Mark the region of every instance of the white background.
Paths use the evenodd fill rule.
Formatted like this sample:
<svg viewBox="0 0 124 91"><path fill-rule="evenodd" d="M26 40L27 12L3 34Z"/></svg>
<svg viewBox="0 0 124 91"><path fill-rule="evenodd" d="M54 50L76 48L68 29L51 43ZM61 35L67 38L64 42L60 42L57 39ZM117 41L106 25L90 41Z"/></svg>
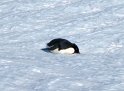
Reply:
<svg viewBox="0 0 124 91"><path fill-rule="evenodd" d="M0 91L124 91L124 0L0 0ZM80 55L54 54L45 52L39 49L46 47L46 43L55 38L63 38L67 39L72 42L76 43L79 47L81 53Z"/></svg>

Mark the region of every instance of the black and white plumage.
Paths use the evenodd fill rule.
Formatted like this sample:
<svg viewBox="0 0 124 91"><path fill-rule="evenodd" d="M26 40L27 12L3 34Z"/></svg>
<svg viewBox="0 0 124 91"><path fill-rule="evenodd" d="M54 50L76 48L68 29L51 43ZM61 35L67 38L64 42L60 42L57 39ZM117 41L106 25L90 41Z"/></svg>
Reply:
<svg viewBox="0 0 124 91"><path fill-rule="evenodd" d="M64 53L69 54L80 53L79 50L78 46L76 44L72 43L65 39L59 38L51 40L48 44L47 42L47 48L46 48L42 50L47 50L54 53L59 53L66 54Z"/></svg>

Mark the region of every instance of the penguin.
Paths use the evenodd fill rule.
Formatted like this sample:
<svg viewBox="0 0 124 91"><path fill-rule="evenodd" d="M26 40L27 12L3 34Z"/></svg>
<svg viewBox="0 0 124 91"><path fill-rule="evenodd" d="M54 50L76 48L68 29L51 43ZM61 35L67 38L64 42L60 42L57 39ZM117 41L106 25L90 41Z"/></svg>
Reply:
<svg viewBox="0 0 124 91"><path fill-rule="evenodd" d="M47 44L47 48L41 50L48 51L54 53L68 54L72 54L76 53L79 54L80 53L79 50L78 46L74 43L72 43L69 41L65 39L59 38L57 38L52 40L48 43Z"/></svg>

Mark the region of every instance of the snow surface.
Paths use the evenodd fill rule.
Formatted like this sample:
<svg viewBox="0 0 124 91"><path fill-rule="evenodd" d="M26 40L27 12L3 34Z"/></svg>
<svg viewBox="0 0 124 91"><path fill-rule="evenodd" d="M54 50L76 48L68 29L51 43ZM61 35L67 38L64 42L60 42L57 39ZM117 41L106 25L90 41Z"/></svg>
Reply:
<svg viewBox="0 0 124 91"><path fill-rule="evenodd" d="M0 91L124 91L124 0L0 0ZM80 55L74 54L76 55L54 54L45 52L40 49L45 47L47 42L55 38L64 38L69 40L75 43L79 46L81 54Z"/></svg>

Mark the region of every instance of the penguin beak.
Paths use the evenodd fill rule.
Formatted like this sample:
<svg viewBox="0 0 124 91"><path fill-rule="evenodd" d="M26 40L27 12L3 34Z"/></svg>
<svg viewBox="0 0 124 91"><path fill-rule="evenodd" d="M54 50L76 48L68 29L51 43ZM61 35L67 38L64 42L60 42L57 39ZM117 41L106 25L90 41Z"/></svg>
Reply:
<svg viewBox="0 0 124 91"><path fill-rule="evenodd" d="M79 54L80 54L80 52L76 53Z"/></svg>

